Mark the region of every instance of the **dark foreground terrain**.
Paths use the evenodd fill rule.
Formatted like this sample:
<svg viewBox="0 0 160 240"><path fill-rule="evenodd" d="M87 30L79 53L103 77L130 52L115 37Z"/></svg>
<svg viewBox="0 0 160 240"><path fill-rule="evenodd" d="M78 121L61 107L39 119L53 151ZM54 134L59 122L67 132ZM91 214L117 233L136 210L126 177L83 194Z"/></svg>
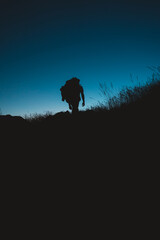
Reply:
<svg viewBox="0 0 160 240"><path fill-rule="evenodd" d="M2 115L0 117L0 126L2 141L2 146L7 149L5 153L11 153L10 148L17 156L26 157L33 161L45 155L46 161L50 159L53 162L58 162L58 159L73 159L76 163L80 157L80 162L89 160L93 160L93 157L107 163L108 156L109 157L119 156L130 157L144 148L145 148L144 155L151 147L153 148L158 142L160 111L160 81L156 81L142 87L136 87L133 89L127 89L121 92L118 97L109 100L109 108L102 106L96 107L91 110L82 111L75 115L73 115L69 112L62 112L52 115L37 116L32 118L24 119L18 116Z"/></svg>
<svg viewBox="0 0 160 240"><path fill-rule="evenodd" d="M159 114L160 110L160 83L157 82L145 88L135 91L129 93L130 97L125 102L116 100L115 105L108 109L99 107L73 115L68 112L63 112L52 115L30 119L24 119L20 117L6 116L0 116L1 144L1 157L2 185L4 189L4 201L7 205L6 214L13 211L13 216L18 215L20 219L24 215L30 222L30 224L37 226L39 221L56 226L63 220L64 231L68 231L68 225L72 225L72 232L79 232L80 225L87 226L87 230L94 231L91 224L102 227L104 224L113 228L112 234L116 233L114 226L116 226L117 231L132 232L132 237L134 233L133 229L139 226L146 231L144 227L146 221L154 216L151 214L157 210L154 208L158 199L159 167L159 138L160 128L159 124L160 120ZM101 237L99 231L97 237ZM11 221L16 221L14 217ZM60 234L63 232L61 228Z"/></svg>
<svg viewBox="0 0 160 240"><path fill-rule="evenodd" d="M39 116L39 117L24 119L20 117L14 117L9 115L5 116L0 116L0 131L1 129L2 150L5 153L2 161L5 165L8 160L12 164L25 164L31 168L35 165L37 167L42 165L51 171L55 165L71 169L75 166L79 169L85 169L88 167L98 167L102 170L106 169L106 166L111 165L116 168L118 166L124 168L129 164L134 166L136 164L137 170L141 165L146 166L148 161L153 161L155 152L157 152L159 143L160 97L160 81L155 81L143 87L136 88L131 90L127 89L121 93L116 99L110 99L110 109L104 107L97 107L91 110L83 111L75 115L68 112L61 112L54 115Z"/></svg>

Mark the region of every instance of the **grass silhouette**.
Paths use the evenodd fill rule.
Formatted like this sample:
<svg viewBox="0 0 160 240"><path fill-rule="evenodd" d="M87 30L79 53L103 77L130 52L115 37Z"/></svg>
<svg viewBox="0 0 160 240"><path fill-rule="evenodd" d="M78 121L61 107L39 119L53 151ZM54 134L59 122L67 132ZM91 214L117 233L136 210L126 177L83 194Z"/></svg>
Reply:
<svg viewBox="0 0 160 240"><path fill-rule="evenodd" d="M97 111L123 111L123 109L130 111L131 109L133 112L133 105L135 108L135 110L139 110L137 109L142 108L141 110L146 110L148 107L148 111L152 104L153 109L158 109L159 104L160 100L159 94L160 90L160 80L156 78L155 80L154 76L152 79L147 81L144 85L141 86L127 87L123 89L119 92L117 96L115 96L111 97L106 85L104 85L100 84L101 91L105 99L105 104L100 103L100 104L96 106L91 108L92 110Z"/></svg>

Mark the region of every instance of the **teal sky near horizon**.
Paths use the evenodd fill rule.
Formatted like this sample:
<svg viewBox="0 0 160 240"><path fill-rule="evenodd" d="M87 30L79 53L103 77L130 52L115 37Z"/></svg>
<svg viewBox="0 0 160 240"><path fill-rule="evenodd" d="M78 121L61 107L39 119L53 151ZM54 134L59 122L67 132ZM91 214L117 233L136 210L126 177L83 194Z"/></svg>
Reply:
<svg viewBox="0 0 160 240"><path fill-rule="evenodd" d="M54 1L46 0L26 0L22 1L18 0L1 0L0 5L0 31L1 35L0 42L0 108L3 114L19 115L23 116L26 114L52 112L64 111L68 110L67 104L61 101L60 88L66 81L72 77L76 77L80 78L86 97L86 107L89 107L104 99L100 95L99 82L106 83L110 88L111 82L116 91L119 91L122 87L144 82L152 75L147 66L156 66L160 65L160 16L159 12L160 8L160 2L155 0L151 1L99 0L83 0L72 1L58 0ZM130 73L133 77L133 81L131 81Z"/></svg>

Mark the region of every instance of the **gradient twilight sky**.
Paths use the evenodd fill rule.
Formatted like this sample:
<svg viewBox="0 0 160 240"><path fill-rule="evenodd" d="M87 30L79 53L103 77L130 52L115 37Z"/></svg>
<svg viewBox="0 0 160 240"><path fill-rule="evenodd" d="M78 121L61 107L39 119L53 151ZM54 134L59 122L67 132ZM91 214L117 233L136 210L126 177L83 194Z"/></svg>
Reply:
<svg viewBox="0 0 160 240"><path fill-rule="evenodd" d="M57 112L58 111L65 111L69 108L66 103L61 101L60 88L67 80L73 77L80 78L86 97L86 107L93 105L102 100L99 94L99 82L106 82L109 86L111 82L116 89L120 89L124 86L133 84L130 78L131 73L136 84L136 76L141 83L146 80L150 73L147 67L152 65L156 66L160 64L160 1L150 0L127 0L31 0L0 0L0 108L3 114L19 115L23 116L32 113L44 113L47 111Z"/></svg>

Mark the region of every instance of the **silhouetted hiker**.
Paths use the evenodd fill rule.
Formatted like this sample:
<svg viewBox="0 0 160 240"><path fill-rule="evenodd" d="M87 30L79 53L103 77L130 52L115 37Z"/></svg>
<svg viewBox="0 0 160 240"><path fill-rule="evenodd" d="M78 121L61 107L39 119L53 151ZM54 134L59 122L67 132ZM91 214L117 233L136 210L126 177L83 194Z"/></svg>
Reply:
<svg viewBox="0 0 160 240"><path fill-rule="evenodd" d="M79 83L81 81L77 78L73 78L67 81L66 81L65 85L61 87L60 92L61 90L62 100L62 101L66 100L66 101L69 105L69 109L73 111L71 112L74 113L78 112L79 103L82 96L83 103L82 101L82 106L85 106L85 100L83 88ZM80 96L81 94L81 98Z"/></svg>

